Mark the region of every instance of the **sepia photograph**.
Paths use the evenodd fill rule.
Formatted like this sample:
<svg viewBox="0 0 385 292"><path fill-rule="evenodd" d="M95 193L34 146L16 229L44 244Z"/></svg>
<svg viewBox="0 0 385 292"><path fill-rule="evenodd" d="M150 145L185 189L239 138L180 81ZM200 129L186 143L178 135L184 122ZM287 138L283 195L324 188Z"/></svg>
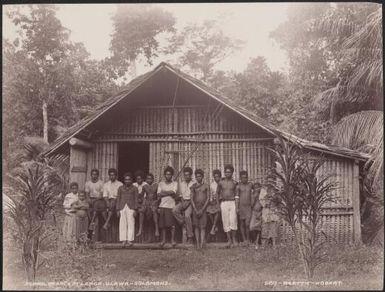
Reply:
<svg viewBox="0 0 385 292"><path fill-rule="evenodd" d="M232 3L40 3L2 3L2 289L28 291L52 290L69 291L225 291L382 291L384 287L383 61L383 27L381 2L258 2Z"/></svg>

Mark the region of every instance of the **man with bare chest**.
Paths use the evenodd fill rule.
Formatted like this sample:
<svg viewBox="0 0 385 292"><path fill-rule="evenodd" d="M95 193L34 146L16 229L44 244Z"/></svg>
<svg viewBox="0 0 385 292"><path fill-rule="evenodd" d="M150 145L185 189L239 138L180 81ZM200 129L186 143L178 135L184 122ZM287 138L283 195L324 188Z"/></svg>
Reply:
<svg viewBox="0 0 385 292"><path fill-rule="evenodd" d="M227 246L232 247L234 246L237 227L237 219L236 206L238 205L238 201L239 197L237 196L236 191L237 182L233 180L232 176L234 171L233 165L226 165L224 169L225 173L225 178L221 180L218 184L217 191L217 196L220 202L222 217L223 228L227 236L228 242Z"/></svg>

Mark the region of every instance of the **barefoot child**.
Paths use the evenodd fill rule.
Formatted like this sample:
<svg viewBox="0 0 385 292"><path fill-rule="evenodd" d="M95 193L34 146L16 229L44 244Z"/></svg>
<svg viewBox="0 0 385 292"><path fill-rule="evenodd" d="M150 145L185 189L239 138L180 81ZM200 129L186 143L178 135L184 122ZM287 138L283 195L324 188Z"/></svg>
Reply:
<svg viewBox="0 0 385 292"><path fill-rule="evenodd" d="M70 185L71 192L66 195L64 199L63 205L65 213L64 223L63 228L63 236L65 241L70 242L74 242L76 238L76 224L75 209L73 209L73 205L77 200L78 202L78 183L74 182L73 181Z"/></svg>
<svg viewBox="0 0 385 292"><path fill-rule="evenodd" d="M259 242L261 237L262 227L262 206L259 200L259 198L261 191L261 184L257 182L254 186L254 197L252 205L252 212L250 224L250 231L255 231L256 235L255 245L255 249L257 250L259 246Z"/></svg>
<svg viewBox="0 0 385 292"><path fill-rule="evenodd" d="M175 199L178 186L176 182L172 180L174 173L174 169L168 165L164 171L164 176L165 180L159 183L157 192L160 199L159 210L159 227L161 230L162 236L162 240L159 246L163 247L166 241L166 230L170 228L171 234L171 240L172 246L176 246L175 237L175 219L172 211L175 206Z"/></svg>
<svg viewBox="0 0 385 292"><path fill-rule="evenodd" d="M81 242L86 240L88 232L89 216L89 211L88 213L89 206L89 202L87 201L86 194L84 191L80 191L78 197L78 201L75 202L72 207L75 209L76 225L76 238L78 242Z"/></svg>
<svg viewBox="0 0 385 292"><path fill-rule="evenodd" d="M116 215L116 199L119 187L123 185L120 181L117 180L117 170L112 168L108 170L109 181L104 184L103 197L106 201L107 207L107 212L108 216L103 228L107 230L108 228L111 233L111 237L112 242L116 241L117 239L115 236L117 232L119 223L118 223Z"/></svg>
<svg viewBox="0 0 385 292"><path fill-rule="evenodd" d="M278 236L278 224L279 218L277 214L275 209L274 196L274 190L271 185L267 184L266 191L262 189L259 197L262 208L263 206L262 213L262 237L263 245L267 245L270 239L272 240L272 246L275 247L276 245L276 240Z"/></svg>
<svg viewBox="0 0 385 292"><path fill-rule="evenodd" d="M119 187L117 196L116 201L116 208L119 219L119 240L125 245L132 246L133 244L135 232L135 219L136 211L138 207L137 200L138 202L138 189L133 184L133 177L129 172L124 175L124 185Z"/></svg>
<svg viewBox="0 0 385 292"><path fill-rule="evenodd" d="M209 186L203 182L204 172L200 169L196 169L195 172L196 183L192 186L191 191L191 203L193 211L193 224L195 228L195 235L197 244L197 248L202 248L205 243L205 238L207 219L207 211L206 209L208 205L209 201Z"/></svg>
<svg viewBox="0 0 385 292"><path fill-rule="evenodd" d="M237 227L237 218L236 207L238 203L239 198L236 194L236 190L237 182L232 178L234 170L234 166L227 164L224 169L225 173L225 178L221 180L218 184L217 191L217 196L220 202L221 211L222 217L223 228L227 236L228 244L227 242L227 247L233 247L236 241L235 239Z"/></svg>
<svg viewBox="0 0 385 292"><path fill-rule="evenodd" d="M207 208L207 212L209 216L212 226L210 233L211 235L215 235L218 229L217 228L217 223L220 212L220 207L218 199L216 195L217 190L217 186L220 181L222 176L220 170L217 169L212 172L214 180L210 185L210 195L209 204Z"/></svg>
<svg viewBox="0 0 385 292"><path fill-rule="evenodd" d="M152 173L148 173L146 177L146 182L147 184L143 186L145 198L146 212L146 217L153 220L154 221L155 229L155 237L157 238L159 237L158 216L158 209L159 201L157 197L157 193L158 185L157 183L154 183L154 177Z"/></svg>
<svg viewBox="0 0 385 292"><path fill-rule="evenodd" d="M146 206L145 202L146 198L145 197L144 186L148 184L144 181L144 172L140 170L135 172L135 178L136 182L133 185L138 188L138 194L139 192L138 198L138 202L139 222L139 229L136 235L137 237L141 236L143 229L144 217L146 210Z"/></svg>
<svg viewBox="0 0 385 292"><path fill-rule="evenodd" d="M247 171L240 171L240 182L237 186L236 192L239 197L239 203L237 207L238 212L240 221L240 227L242 238L244 244L249 245L249 227L251 216L252 207L253 185L252 183L248 181L248 175Z"/></svg>

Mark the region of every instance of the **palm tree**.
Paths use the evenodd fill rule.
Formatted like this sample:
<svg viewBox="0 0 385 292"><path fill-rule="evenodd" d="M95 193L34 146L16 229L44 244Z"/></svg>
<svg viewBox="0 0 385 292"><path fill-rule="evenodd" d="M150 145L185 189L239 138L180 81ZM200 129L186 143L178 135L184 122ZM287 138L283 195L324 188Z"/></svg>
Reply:
<svg viewBox="0 0 385 292"><path fill-rule="evenodd" d="M316 100L321 113L328 114L334 125L334 144L356 149L370 153L373 158L369 161L371 165L369 173L372 179L377 180L381 173L383 166L383 142L383 132L382 128L383 114L383 90L382 45L382 15L381 6L372 4L361 7L367 14L358 25L345 14L341 15L336 12L334 16L325 17L319 25L321 29L333 36L337 36L349 29L348 33L343 39L338 64L339 80L335 86L321 93ZM364 13L357 8L357 15Z"/></svg>
<svg viewBox="0 0 385 292"><path fill-rule="evenodd" d="M341 4L329 15L323 18L319 25L319 30L329 34L331 39L334 37L339 39L341 46L338 60L336 64L338 72L338 81L335 86L321 93L316 100L320 113L329 116L333 124L333 143L339 145L369 153L371 157L367 163L368 172L365 181L367 187L376 194L377 207L383 210L383 188L381 181L383 174L383 66L382 55L383 51L382 38L382 11L380 5L372 3L362 4ZM383 231L383 218L377 218L377 221L382 222L378 231Z"/></svg>

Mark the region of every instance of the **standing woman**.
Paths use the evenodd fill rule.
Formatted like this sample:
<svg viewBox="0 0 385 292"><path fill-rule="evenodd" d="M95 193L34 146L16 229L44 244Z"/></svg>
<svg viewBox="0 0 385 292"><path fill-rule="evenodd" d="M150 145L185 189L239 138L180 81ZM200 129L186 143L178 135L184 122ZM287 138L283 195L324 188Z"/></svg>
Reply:
<svg viewBox="0 0 385 292"><path fill-rule="evenodd" d="M66 195L64 199L63 205L65 213L64 223L63 228L63 236L65 241L68 242L74 242L76 238L76 219L75 214L76 210L73 207L75 202L78 201L78 185L76 182L72 182L70 185L71 192Z"/></svg>
<svg viewBox="0 0 385 292"><path fill-rule="evenodd" d="M175 206L175 200L177 189L177 182L173 181L172 178L174 174L174 169L169 166L164 169L164 176L165 180L160 182L158 188L157 192L160 199L159 210L159 228L161 229L162 239L160 246L163 247L166 241L166 230L170 228L171 234L171 243L173 247L176 245L175 238L175 219L172 211Z"/></svg>

